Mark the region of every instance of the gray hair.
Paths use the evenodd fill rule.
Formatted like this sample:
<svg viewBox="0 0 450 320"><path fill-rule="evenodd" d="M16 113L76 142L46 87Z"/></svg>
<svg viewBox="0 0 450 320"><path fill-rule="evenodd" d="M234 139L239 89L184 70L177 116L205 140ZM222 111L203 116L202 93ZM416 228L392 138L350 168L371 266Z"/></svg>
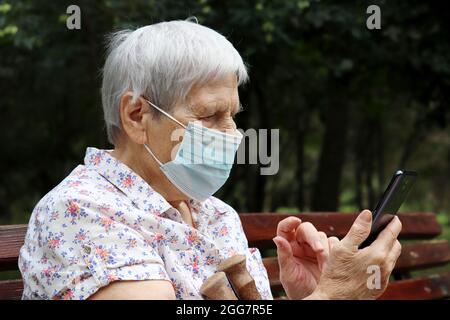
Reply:
<svg viewBox="0 0 450 320"><path fill-rule="evenodd" d="M101 92L104 117L109 141L114 144L117 135L121 130L119 108L121 96L128 90L133 91L133 102L142 94L159 107L169 112L176 103L184 101L193 85L201 85L209 81L231 74L236 74L239 85L247 81L248 77L246 67L240 55L230 42L222 35L211 29L193 22L180 20L176 21L163 22L147 26L134 30L124 30L111 34L108 39L107 59L103 68L103 79Z"/></svg>

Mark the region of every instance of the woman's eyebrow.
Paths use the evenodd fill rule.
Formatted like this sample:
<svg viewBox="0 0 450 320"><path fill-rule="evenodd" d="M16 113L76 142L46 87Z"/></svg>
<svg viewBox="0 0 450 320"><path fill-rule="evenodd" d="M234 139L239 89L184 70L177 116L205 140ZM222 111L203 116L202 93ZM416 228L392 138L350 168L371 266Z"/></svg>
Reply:
<svg viewBox="0 0 450 320"><path fill-rule="evenodd" d="M187 105L189 111L190 111L195 114L200 114L204 113L210 109L211 107L204 103L192 103Z"/></svg>
<svg viewBox="0 0 450 320"><path fill-rule="evenodd" d="M187 104L188 109L192 112L196 114L201 114L215 112L224 112L228 110L229 110L229 104L216 101L212 101L206 102L204 101L202 102ZM239 112L243 111L243 108L241 103L240 102L237 104L233 103L234 106L231 109L231 114L234 115L238 114Z"/></svg>

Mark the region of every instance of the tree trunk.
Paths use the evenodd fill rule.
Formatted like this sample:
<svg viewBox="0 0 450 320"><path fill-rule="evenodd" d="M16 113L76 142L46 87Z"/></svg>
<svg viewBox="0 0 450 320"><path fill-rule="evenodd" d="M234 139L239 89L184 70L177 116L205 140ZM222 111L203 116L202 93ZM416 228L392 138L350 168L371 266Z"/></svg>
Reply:
<svg viewBox="0 0 450 320"><path fill-rule="evenodd" d="M376 125L377 130L376 139L376 147L377 165L377 169L378 187L377 192L380 196L384 189L384 172L385 168L384 153L384 136L383 132L382 119L378 119Z"/></svg>
<svg viewBox="0 0 450 320"><path fill-rule="evenodd" d="M374 151L375 146L374 145L375 128L373 120L368 120L366 125L367 135L367 139L365 142L365 146L366 150L365 154L366 166L365 170L366 174L365 179L367 194L367 199L368 207L371 208L374 206L375 196L375 192L373 187L374 165L376 155Z"/></svg>
<svg viewBox="0 0 450 320"><path fill-rule="evenodd" d="M362 134L358 134L355 139L355 152L354 150L355 160L354 158L355 163L354 167L355 173L355 203L359 210L364 207L363 199L363 181L364 167L363 163L364 147L364 137ZM359 125L359 133L363 126Z"/></svg>
<svg viewBox="0 0 450 320"><path fill-rule="evenodd" d="M340 185L346 150L348 126L348 106L343 98L339 97L336 101L328 107L325 116L325 131L314 190L312 199L311 208L314 211L337 211L339 206Z"/></svg>
<svg viewBox="0 0 450 320"><path fill-rule="evenodd" d="M262 212L265 196L265 190L267 179L265 175L261 175L260 169L260 165L258 165L255 177L255 171L251 170L247 170L247 182L250 187L249 197L247 195L247 206L250 211L257 212ZM259 121L258 128L264 128L268 129L272 127L270 127L267 100L264 95L264 91L261 89L261 85L258 81L254 81L253 85L254 89L256 106L258 106ZM268 154L272 154L271 153L270 139L267 139L268 147ZM259 142L260 137L258 137ZM254 76L257 78L257 75Z"/></svg>
<svg viewBox="0 0 450 320"><path fill-rule="evenodd" d="M297 206L300 212L305 209L305 183L304 178L305 166L304 149L306 137L307 130L307 126L309 121L309 116L306 111L305 111L301 118L300 123L300 128L298 128L297 139L296 143L297 151L297 155L296 178L298 182L297 201Z"/></svg>

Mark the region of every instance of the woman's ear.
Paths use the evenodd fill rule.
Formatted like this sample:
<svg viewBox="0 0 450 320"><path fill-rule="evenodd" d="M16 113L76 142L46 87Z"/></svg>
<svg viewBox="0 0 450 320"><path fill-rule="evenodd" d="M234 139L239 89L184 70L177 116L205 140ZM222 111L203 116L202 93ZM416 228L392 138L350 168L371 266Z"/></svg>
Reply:
<svg viewBox="0 0 450 320"><path fill-rule="evenodd" d="M146 103L141 97L138 97L136 101L133 102L133 92L127 90L122 96L120 100L119 112L123 131L129 139L138 144L143 144L147 142L146 131L146 121L149 111L148 105Z"/></svg>

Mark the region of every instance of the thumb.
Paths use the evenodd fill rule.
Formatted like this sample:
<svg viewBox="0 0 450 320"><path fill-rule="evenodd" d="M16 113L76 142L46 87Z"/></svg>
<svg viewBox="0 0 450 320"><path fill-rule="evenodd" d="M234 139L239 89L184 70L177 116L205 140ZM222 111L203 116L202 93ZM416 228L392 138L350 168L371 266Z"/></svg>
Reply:
<svg viewBox="0 0 450 320"><path fill-rule="evenodd" d="M277 251L278 261L281 269L282 266L286 266L290 262L292 257L293 257L293 252L291 246L288 241L284 238L280 236L276 236L273 240L275 243L277 247Z"/></svg>
<svg viewBox="0 0 450 320"><path fill-rule="evenodd" d="M341 243L345 246L349 248L356 246L358 246L369 236L371 228L372 222L372 213L368 210L363 210L356 219L350 229L346 236L342 239Z"/></svg>

